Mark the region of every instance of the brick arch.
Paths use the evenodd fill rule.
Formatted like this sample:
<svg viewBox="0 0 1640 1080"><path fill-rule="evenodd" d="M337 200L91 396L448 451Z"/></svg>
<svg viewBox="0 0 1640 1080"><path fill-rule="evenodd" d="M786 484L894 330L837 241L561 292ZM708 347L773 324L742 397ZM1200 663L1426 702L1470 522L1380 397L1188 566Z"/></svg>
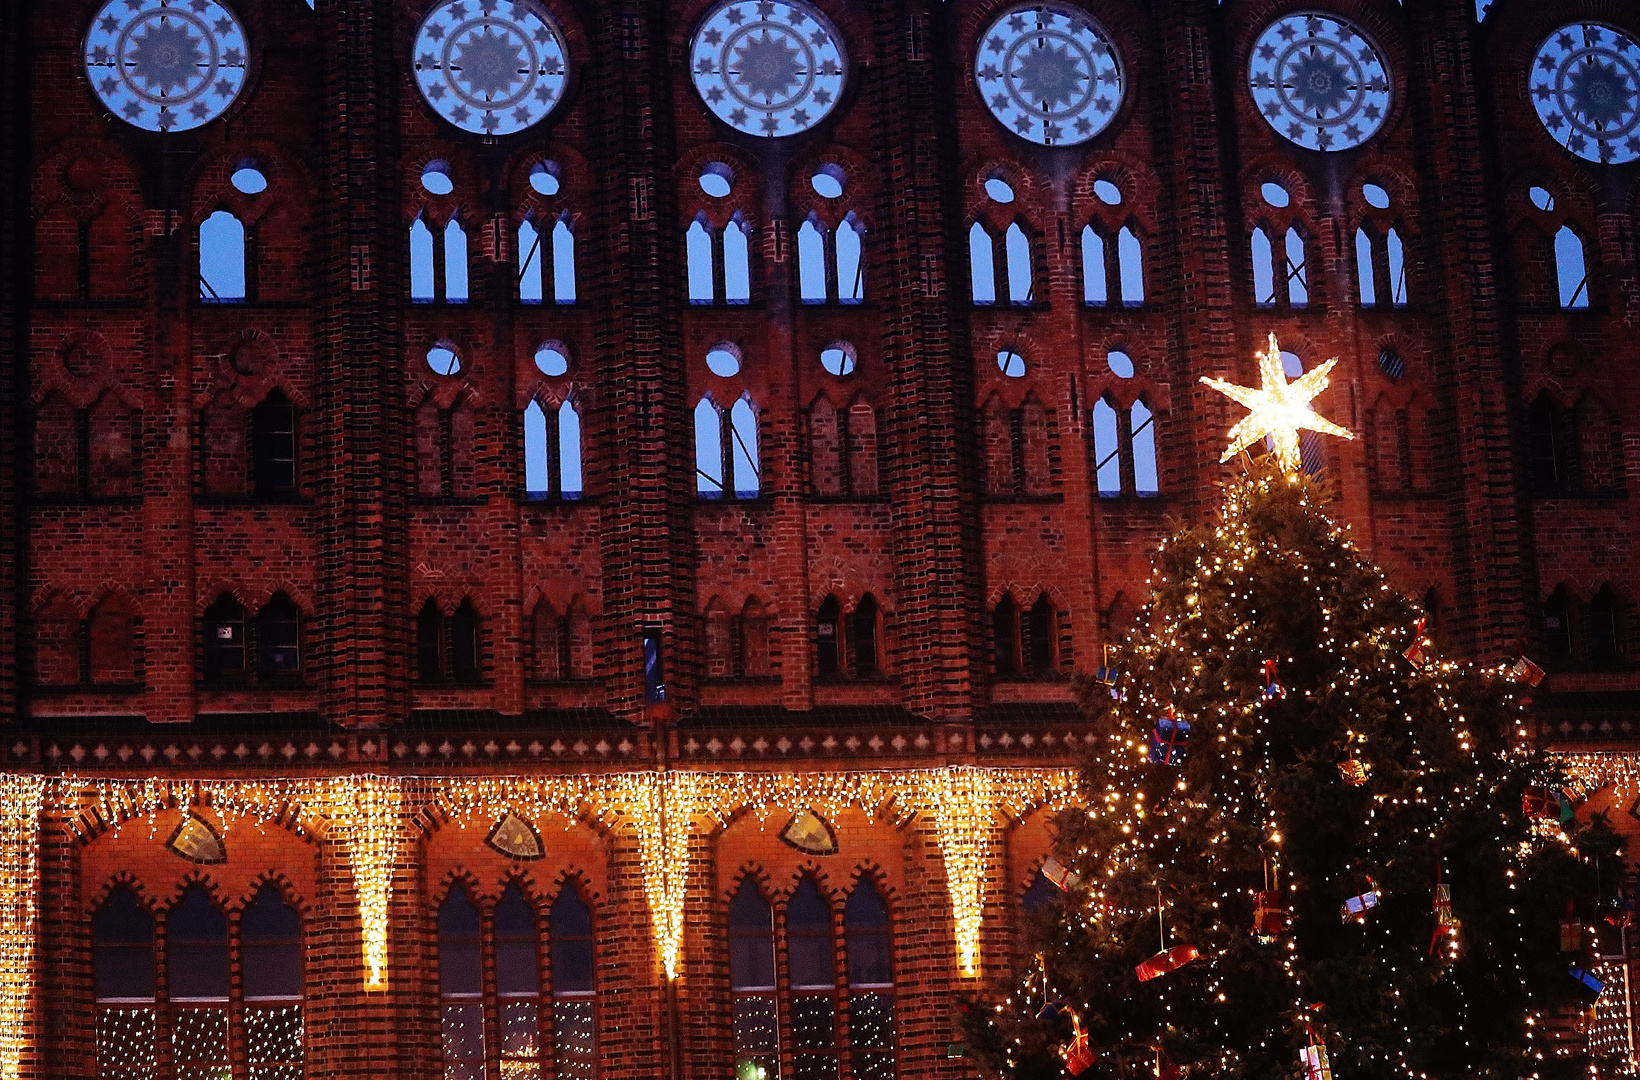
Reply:
<svg viewBox="0 0 1640 1080"><path fill-rule="evenodd" d="M464 361L461 372L449 378L438 378L429 374L424 379L413 374L405 404L412 412L430 400L438 408L447 410L463 403L476 410L486 406L483 389L469 377L472 370L469 353L458 352ZM426 365L424 357L417 357L412 353L412 363L419 364L425 371Z"/></svg>
<svg viewBox="0 0 1640 1080"><path fill-rule="evenodd" d="M1241 168L1243 205L1246 209L1246 224L1249 231L1261 221L1268 221L1283 231L1294 222L1315 220L1320 214L1317 192L1308 175L1288 155L1271 152L1255 156ZM1284 188L1289 196L1289 205L1284 208L1273 207L1265 199L1260 188L1267 182L1275 182Z"/></svg>
<svg viewBox="0 0 1640 1080"><path fill-rule="evenodd" d="M548 910L567 889L572 889L593 913L596 922L599 910L605 903L605 897L596 886L591 873L577 866L571 865L561 869L555 874L550 887L542 889L543 902Z"/></svg>
<svg viewBox="0 0 1640 1080"><path fill-rule="evenodd" d="M61 201L72 205L99 207L110 201L121 203L136 219L141 220L144 204L138 172L128 157L113 142L95 138L75 137L61 141L35 169L32 187L33 193L32 206L38 208ZM104 170L99 182L84 192L77 191L70 185L68 171L76 163L88 160Z"/></svg>
<svg viewBox="0 0 1640 1080"><path fill-rule="evenodd" d="M846 892L832 881L832 873L811 856L805 856L780 875L779 883L770 895L771 903L777 910L777 914L782 913L805 878L812 880L823 898L836 915L846 897Z"/></svg>
<svg viewBox="0 0 1640 1080"><path fill-rule="evenodd" d="M265 372L257 376L236 376L230 379L221 378L214 380L203 390L194 396L193 404L196 414L215 408L225 408L248 411L263 403L277 389L300 414L312 409L311 396L293 384L283 372Z"/></svg>
<svg viewBox="0 0 1640 1080"><path fill-rule="evenodd" d="M130 870L121 870L115 872L87 893L83 906L83 914L89 916L102 908L113 893L121 889L128 889L135 897L139 906L157 922L163 910L135 872Z"/></svg>
<svg viewBox="0 0 1640 1080"><path fill-rule="evenodd" d="M1376 214L1398 217L1409 222L1415 221L1420 207L1420 196L1415 170L1398 158L1377 150L1362 158L1352 170L1346 183L1345 195L1351 218ZM1380 210L1365 203L1361 188L1364 183L1375 183L1387 190L1392 205L1386 210Z"/></svg>
<svg viewBox="0 0 1640 1080"><path fill-rule="evenodd" d="M274 869L269 869L260 872L251 879L246 888L232 902L229 911L242 912L249 906L264 887L272 886L283 901L295 910L304 921L312 915L312 909L297 887L284 872Z"/></svg>
<svg viewBox="0 0 1640 1080"><path fill-rule="evenodd" d="M804 152L792 160L787 177L789 219L795 224L813 214L830 229L852 213L861 232L870 234L873 224L873 212L879 188L879 172L868 159L846 146L835 143L828 143ZM811 178L823 165L833 164L844 172L844 188L840 197L833 199L824 198L813 189Z"/></svg>
<svg viewBox="0 0 1640 1080"><path fill-rule="evenodd" d="M30 599L28 609L31 616L36 617L54 608L72 612L77 619L85 619L93 606L90 596L81 591L67 589L52 585L44 585L35 590Z"/></svg>
<svg viewBox="0 0 1640 1080"><path fill-rule="evenodd" d="M219 146L201 157L184 182L188 191L189 219L195 228L216 209L226 209L247 224L256 224L278 210L291 213L304 223L318 186L315 175L299 154L269 139L257 138L247 142ZM239 163L252 158L269 183L267 189L258 195L247 195L231 185L231 178Z"/></svg>
<svg viewBox="0 0 1640 1080"><path fill-rule="evenodd" d="M167 892L156 900L155 909L156 917L168 916L187 891L197 885L203 887L215 905L227 916L235 898L223 882L218 881L210 872L209 867L193 866L174 882Z"/></svg>
<svg viewBox="0 0 1640 1080"><path fill-rule="evenodd" d="M489 917L493 912L494 905L499 896L499 891L493 895L487 892L477 874L466 866L458 865L448 871L427 893L429 916L436 920L438 911L456 888L463 888L469 901L478 909L481 919Z"/></svg>
<svg viewBox="0 0 1640 1080"><path fill-rule="evenodd" d="M207 610L225 595L233 598L246 613L247 617L254 615L257 607L249 597L250 595L239 580L211 579L197 584L194 603L196 618L202 618Z"/></svg>
<svg viewBox="0 0 1640 1080"><path fill-rule="evenodd" d="M532 212L554 212L575 208L577 217L592 206L595 200L596 177L588 160L580 150L562 141L554 141L545 146L535 145L517 152L506 166L505 178L511 224L515 227ZM533 188L529 179L535 166L548 160L559 168L560 191L553 196L542 195Z"/></svg>
<svg viewBox="0 0 1640 1080"><path fill-rule="evenodd" d="M891 930L893 926L896 909L906 902L900 891L894 884L887 870L876 860L866 856L853 866L846 876L846 883L841 888L840 898L845 907L849 897L863 884L869 883L884 900L889 909Z"/></svg>
<svg viewBox="0 0 1640 1080"><path fill-rule="evenodd" d="M770 872L759 860L748 860L735 870L729 879L729 884L719 899L727 904L745 883L750 881L764 900L774 907L780 895L773 883Z"/></svg>
<svg viewBox="0 0 1640 1080"><path fill-rule="evenodd" d="M1033 222L1033 215L1048 218L1060 201L1060 193L1053 181L1019 158L992 156L970 158L960 167L959 175L965 178L962 189L965 239L969 225L977 221L996 237L1001 237L1010 225L1017 222L1034 240L1041 240L1047 222ZM1003 179L1013 190L1016 198L1008 203L997 203L985 193L984 182L993 177Z"/></svg>
<svg viewBox="0 0 1640 1080"><path fill-rule="evenodd" d="M113 600L125 606L126 610L139 619L142 615L141 592L133 590L124 584L105 580L93 592L86 596L84 610L87 615L109 600Z"/></svg>
<svg viewBox="0 0 1640 1080"><path fill-rule="evenodd" d="M305 620L317 618L317 606L311 594L303 587L288 579L283 578L276 581L259 584L247 594L253 598L254 606L247 606L247 615L253 618L276 594L283 593L294 604Z"/></svg>
<svg viewBox="0 0 1640 1080"><path fill-rule="evenodd" d="M1153 237L1160 233L1155 210L1157 198L1162 188L1159 176L1150 164L1137 156L1113 149L1090 158L1076 174L1071 187L1071 210L1074 229L1079 233L1082 225L1093 222L1105 225L1113 235L1125 224L1135 221L1139 227L1134 230L1141 235ZM1094 184L1100 180L1108 180L1120 188L1122 199L1117 206L1108 206L1094 194Z"/></svg>
<svg viewBox="0 0 1640 1080"><path fill-rule="evenodd" d="M465 223L482 222L486 216L481 199L485 172L475 155L462 145L442 139L429 139L407 150L401 158L401 182L403 194L403 222L406 230L417 217L424 217L430 228L435 221L441 230L452 217L460 217ZM449 195L433 195L422 186L421 178L427 166L436 161L445 161L449 167L453 190ZM419 12L409 24L411 34L420 19ZM404 55L409 55L410 43L406 41ZM411 93L411 97L419 99L419 93Z"/></svg>

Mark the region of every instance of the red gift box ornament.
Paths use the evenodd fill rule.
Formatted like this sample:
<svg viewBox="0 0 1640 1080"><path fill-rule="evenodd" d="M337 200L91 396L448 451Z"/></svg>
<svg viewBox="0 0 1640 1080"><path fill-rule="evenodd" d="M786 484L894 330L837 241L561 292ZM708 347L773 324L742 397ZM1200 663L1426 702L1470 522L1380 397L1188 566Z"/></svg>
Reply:
<svg viewBox="0 0 1640 1080"><path fill-rule="evenodd" d="M1286 690L1279 681L1277 674L1277 662L1273 659L1266 659L1263 664L1265 683L1263 694L1263 700L1268 701L1286 696Z"/></svg>
<svg viewBox="0 0 1640 1080"><path fill-rule="evenodd" d="M1345 760L1338 763L1338 769L1342 780L1351 786L1361 786L1366 783L1371 770L1371 764L1354 756L1356 742L1364 743L1365 739L1351 732L1346 740L1346 749L1349 756Z"/></svg>
<svg viewBox="0 0 1640 1080"><path fill-rule="evenodd" d="M1443 932L1454 937L1461 923L1452 912L1450 886L1440 881L1441 870L1438 864L1437 869L1437 879L1432 902L1433 911L1436 918L1436 926L1433 932L1428 955L1433 955Z"/></svg>
<svg viewBox="0 0 1640 1080"><path fill-rule="evenodd" d="M1362 893L1348 899L1341 908L1341 920L1347 923L1353 919L1365 923L1365 913L1378 906L1382 897L1382 890L1378 888L1374 880L1368 875L1368 889Z"/></svg>
<svg viewBox="0 0 1640 1080"><path fill-rule="evenodd" d="M1146 982L1165 975L1198 959L1200 954L1196 947L1190 944L1178 945L1170 949L1166 946L1162 904L1159 883L1157 893L1158 902L1157 907L1161 951L1135 967L1135 972L1140 982Z"/></svg>
<svg viewBox="0 0 1640 1080"><path fill-rule="evenodd" d="M1538 817L1557 820L1563 823L1571 820L1575 815L1575 809L1570 798L1562 790L1541 785L1527 785L1522 792L1522 812L1530 817Z"/></svg>
<svg viewBox="0 0 1640 1080"><path fill-rule="evenodd" d="M1177 766L1183 764L1192 730L1189 722L1178 717L1173 706L1169 705L1162 716L1155 723L1149 755L1150 762Z"/></svg>
<svg viewBox="0 0 1640 1080"><path fill-rule="evenodd" d="M1045 879L1061 890L1065 891L1077 885L1081 877L1060 863L1050 855L1043 863L1040 869Z"/></svg>
<svg viewBox="0 0 1640 1080"><path fill-rule="evenodd" d="M1524 682L1533 687L1540 685L1545 677L1545 671L1523 654L1522 654L1508 671L1508 677L1517 682Z"/></svg>
<svg viewBox="0 0 1640 1080"><path fill-rule="evenodd" d="M1273 881L1268 861L1265 865L1265 889L1256 894L1253 933L1256 940L1262 944L1273 944L1288 927L1288 911L1282 903L1279 889Z"/></svg>
<svg viewBox="0 0 1640 1080"><path fill-rule="evenodd" d="M1413 632L1412 641L1402 654L1407 660L1415 666L1421 665L1427 641L1425 636L1427 624L1427 617L1421 616L1415 622Z"/></svg>
<svg viewBox="0 0 1640 1080"><path fill-rule="evenodd" d="M1095 1063L1096 1056L1088 1035L1081 1029L1079 1016L1072 1010L1073 1040L1061 1050L1060 1055L1069 1074L1074 1077L1079 1076Z"/></svg>

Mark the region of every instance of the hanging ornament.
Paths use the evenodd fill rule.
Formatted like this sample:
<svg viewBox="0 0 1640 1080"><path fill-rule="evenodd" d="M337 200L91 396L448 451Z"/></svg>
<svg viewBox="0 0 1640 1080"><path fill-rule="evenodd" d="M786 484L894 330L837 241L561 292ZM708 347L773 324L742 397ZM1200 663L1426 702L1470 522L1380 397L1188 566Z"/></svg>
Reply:
<svg viewBox="0 0 1640 1080"><path fill-rule="evenodd" d="M1264 862L1265 888L1256 895L1253 931L1254 938L1262 944L1273 944L1287 928L1289 914L1281 899L1278 883L1274 880L1268 860Z"/></svg>
<svg viewBox="0 0 1640 1080"><path fill-rule="evenodd" d="M1367 876L1368 889L1362 893L1348 899L1341 908L1341 917L1343 922L1354 920L1364 923L1366 912L1378 906L1382 898L1382 891L1371 877Z"/></svg>
<svg viewBox="0 0 1640 1080"><path fill-rule="evenodd" d="M1559 922L1560 932L1560 951L1564 953L1574 953L1581 952L1584 944L1583 926L1575 911L1574 901L1568 901L1565 914Z"/></svg>
<svg viewBox="0 0 1640 1080"><path fill-rule="evenodd" d="M1079 1017L1073 1009L1070 1013L1073 1030L1073 1040L1061 1049L1060 1054L1067 1072L1073 1077L1079 1076L1093 1065L1096 1059L1088 1034L1082 1030Z"/></svg>
<svg viewBox="0 0 1640 1080"><path fill-rule="evenodd" d="M1156 1062L1154 1075L1160 1080L1182 1080L1184 1074L1182 1069L1176 1064L1162 1047L1158 1046L1154 1048L1156 1055Z"/></svg>
<svg viewBox="0 0 1640 1080"><path fill-rule="evenodd" d="M1040 869L1045 879L1063 891L1067 891L1079 884L1081 877L1060 863L1053 856L1049 856L1043 863Z"/></svg>
<svg viewBox="0 0 1640 1080"><path fill-rule="evenodd" d="M1277 661L1273 659L1266 659L1263 663L1263 671L1265 683L1262 695L1264 701L1268 701L1286 697L1286 689L1279 681L1277 673Z"/></svg>
<svg viewBox="0 0 1640 1080"><path fill-rule="evenodd" d="M1097 668L1094 677L1095 681L1107 687L1111 697L1116 700L1123 700L1126 696L1117 688L1122 673L1112 662L1113 646L1106 645L1103 650L1104 660L1103 665Z"/></svg>
<svg viewBox="0 0 1640 1080"><path fill-rule="evenodd" d="M1604 920L1607 924L1620 929L1627 928L1633 925L1634 917L1634 898L1624 901L1614 897L1609 909L1604 916Z"/></svg>
<svg viewBox="0 0 1640 1080"><path fill-rule="evenodd" d="M1527 785L1522 792L1522 812L1529 817L1557 820L1563 823L1570 821L1575 815L1575 809L1570 798L1561 789L1548 787L1544 785Z"/></svg>
<svg viewBox="0 0 1640 1080"><path fill-rule="evenodd" d="M1402 654L1414 667L1421 666L1424 656L1425 649L1429 643L1426 637L1427 617L1422 615L1415 621L1411 642Z"/></svg>
<svg viewBox="0 0 1640 1080"><path fill-rule="evenodd" d="M1178 718L1174 706L1168 705L1163 716L1156 719L1149 756L1151 762L1176 766L1182 765L1185 759L1188 741L1192 732L1192 726L1188 721Z"/></svg>
<svg viewBox="0 0 1640 1080"><path fill-rule="evenodd" d="M1332 1080L1332 1073L1325 1042L1321 1040L1312 1027L1307 1026L1309 1042L1299 1053L1299 1061L1304 1070L1304 1080Z"/></svg>
<svg viewBox="0 0 1640 1080"><path fill-rule="evenodd" d="M1366 738L1351 732L1346 740L1346 751L1349 755L1345 760L1338 763L1338 768L1341 779L1350 786L1361 786L1366 783L1371 769L1371 764L1356 757L1357 744L1364 744Z"/></svg>
<svg viewBox="0 0 1640 1080"><path fill-rule="evenodd" d="M1598 1000L1604 989L1604 982L1593 974L1574 966L1568 969L1568 975L1576 985L1579 996L1585 999L1588 1004L1592 1005Z"/></svg>
<svg viewBox="0 0 1640 1080"><path fill-rule="evenodd" d="M1452 912L1450 886L1441 881L1441 866L1437 864L1437 878L1433 898L1433 909L1436 919L1436 926L1433 932L1428 955L1433 956L1444 930L1453 941L1453 947L1455 952L1457 931L1461 924Z"/></svg>
<svg viewBox="0 0 1640 1080"><path fill-rule="evenodd" d="M1198 959L1200 954L1195 945L1187 944L1179 945L1169 949L1166 945L1166 933L1159 882L1157 888L1157 902L1159 933L1161 951L1135 967L1135 972L1140 982L1146 982L1169 973Z"/></svg>
<svg viewBox="0 0 1640 1080"><path fill-rule="evenodd" d="M1506 674L1515 682L1524 682L1533 687L1540 685L1545 677L1545 671L1522 653Z"/></svg>

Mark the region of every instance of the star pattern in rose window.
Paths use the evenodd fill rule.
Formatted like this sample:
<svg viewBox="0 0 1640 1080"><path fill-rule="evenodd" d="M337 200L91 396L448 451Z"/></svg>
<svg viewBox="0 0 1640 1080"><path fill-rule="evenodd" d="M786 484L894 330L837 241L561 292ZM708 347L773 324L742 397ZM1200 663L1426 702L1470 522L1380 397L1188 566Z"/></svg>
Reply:
<svg viewBox="0 0 1640 1080"><path fill-rule="evenodd" d="M1575 23L1560 28L1546 38L1535 55L1530 76L1530 99L1543 126L1557 142L1583 159L1606 164L1623 164L1640 158L1640 44L1624 32L1602 23Z"/></svg>
<svg viewBox="0 0 1640 1080"><path fill-rule="evenodd" d="M535 0L445 0L432 6L420 24L411 50L416 83L427 103L448 122L470 133L494 136L513 134L540 122L559 104L570 72L563 37L547 9Z"/></svg>
<svg viewBox="0 0 1640 1080"><path fill-rule="evenodd" d="M221 115L237 98L246 83L248 49L243 27L230 9L219 0L108 0L92 19L84 41L84 63L90 86L110 113L135 127L162 132L193 129Z"/></svg>
<svg viewBox="0 0 1640 1080"><path fill-rule="evenodd" d="M690 73L703 104L719 119L742 132L760 137L783 137L809 130L837 106L847 73L846 55L836 30L817 10L798 0L741 0L717 5L703 20L690 45Z"/></svg>
<svg viewBox="0 0 1640 1080"><path fill-rule="evenodd" d="M1292 142L1312 150L1339 151L1357 147L1378 132L1390 114L1392 85L1382 54L1360 29L1340 18L1316 12L1299 12L1279 19L1267 26L1254 43L1249 60L1249 89L1260 114L1273 129Z"/></svg>
<svg viewBox="0 0 1640 1080"><path fill-rule="evenodd" d="M973 74L983 104L1004 127L1027 140L1044 145L1071 145L1086 142L1104 130L1115 117L1122 100L1124 85L1120 61L1107 33L1084 11L1062 4L1024 4L1003 11L978 39Z"/></svg>

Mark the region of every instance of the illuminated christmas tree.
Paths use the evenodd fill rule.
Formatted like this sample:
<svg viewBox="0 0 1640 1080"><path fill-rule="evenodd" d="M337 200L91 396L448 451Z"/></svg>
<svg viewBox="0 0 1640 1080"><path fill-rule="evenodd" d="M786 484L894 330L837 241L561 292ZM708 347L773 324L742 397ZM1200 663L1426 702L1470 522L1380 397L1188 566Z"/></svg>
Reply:
<svg viewBox="0 0 1640 1080"><path fill-rule="evenodd" d="M1261 391L1215 383L1253 411L1232 434L1231 456L1268 435L1274 454L1244 461L1213 521L1179 530L1155 554L1147 614L1109 668L1083 683L1083 705L1100 726L1100 741L1083 766L1083 810L1062 814L1050 875L1066 892L1032 919L1028 951L1042 954L1004 997L979 1004L967 1015L968 1036L987 1070L1015 1077L1178 1075L1206 1077L1502 1077L1590 1075L1588 1062L1552 1054L1542 1033L1544 1018L1589 1004L1585 934L1563 943L1558 925L1570 902L1588 925L1615 911L1594 906L1615 896L1622 858L1603 820L1581 828L1561 817L1564 800L1526 746L1519 689L1506 667L1481 668L1437 656L1421 616L1328 515L1333 489L1299 470L1297 429L1339 432L1307 407L1325 385L1326 367L1287 384L1273 336Z"/></svg>

